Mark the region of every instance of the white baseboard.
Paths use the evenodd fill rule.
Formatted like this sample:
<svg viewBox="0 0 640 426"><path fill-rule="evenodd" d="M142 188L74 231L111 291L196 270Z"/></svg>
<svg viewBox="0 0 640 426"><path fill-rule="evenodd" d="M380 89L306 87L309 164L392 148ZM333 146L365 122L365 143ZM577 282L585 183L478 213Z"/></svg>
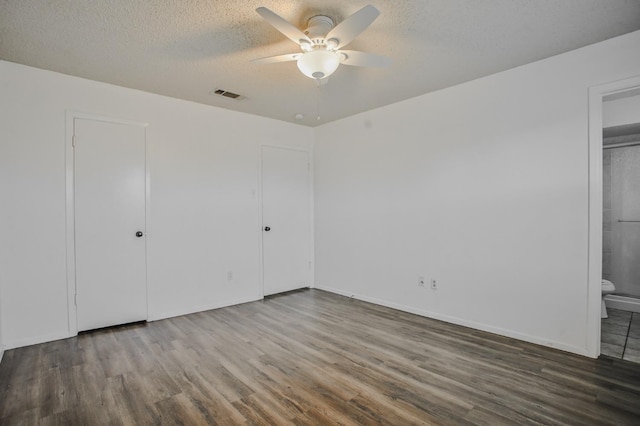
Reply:
<svg viewBox="0 0 640 426"><path fill-rule="evenodd" d="M168 311L152 314L149 315L148 321L155 321L194 313L236 305L255 301L263 299L259 296L252 296L250 297L242 298L229 301L212 303L212 304L203 305L174 311Z"/></svg>
<svg viewBox="0 0 640 426"><path fill-rule="evenodd" d="M68 330L64 330L66 331L53 333L46 335L37 336L18 339L11 341L5 343L5 350L38 344L58 340L69 338L75 336L75 334L70 334Z"/></svg>
<svg viewBox="0 0 640 426"><path fill-rule="evenodd" d="M198 312L230 306L262 299L259 295L245 298L229 301L199 306L183 310L166 312L149 316L148 321L154 321ZM4 348L0 347L0 354L3 354L5 350L38 344L77 336L66 330L63 332L59 332L46 335L24 338L6 342Z"/></svg>
<svg viewBox="0 0 640 426"><path fill-rule="evenodd" d="M498 335L528 342L592 358L597 358L585 348L566 344L520 333L510 330L500 328L459 318L428 311L384 300L373 298L367 296L355 294L341 290L316 284L315 289L322 290L374 304L442 321L449 323L487 332Z"/></svg>

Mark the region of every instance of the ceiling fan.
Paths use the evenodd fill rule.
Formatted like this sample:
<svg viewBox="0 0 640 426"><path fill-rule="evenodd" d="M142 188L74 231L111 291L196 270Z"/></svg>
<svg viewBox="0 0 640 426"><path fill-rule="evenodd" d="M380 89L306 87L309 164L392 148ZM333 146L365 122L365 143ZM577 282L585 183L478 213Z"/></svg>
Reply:
<svg viewBox="0 0 640 426"><path fill-rule="evenodd" d="M257 7L256 12L275 28L291 40L300 46L301 52L256 59L251 62L265 64L293 61L297 61L297 66L304 75L317 81L324 80L336 71L340 64L365 67L384 67L390 64L391 60L386 57L358 51L342 49L373 23L380 13L374 6L367 5L347 18L336 26L330 17L322 15L314 16L308 20L307 28L304 32L266 7Z"/></svg>

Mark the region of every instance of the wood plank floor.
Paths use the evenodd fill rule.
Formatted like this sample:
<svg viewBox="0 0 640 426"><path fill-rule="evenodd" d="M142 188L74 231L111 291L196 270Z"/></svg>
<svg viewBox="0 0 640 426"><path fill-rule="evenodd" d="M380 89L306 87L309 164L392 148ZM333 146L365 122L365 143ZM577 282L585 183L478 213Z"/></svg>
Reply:
<svg viewBox="0 0 640 426"><path fill-rule="evenodd" d="M476 424L480 425L525 424L583 424L640 425L640 364L610 359L593 360L361 302L317 290L306 290L277 296L256 302L144 324L126 326L83 334L75 338L7 351L0 365L0 425L27 424L90 425L254 424L258 425L303 424L367 425L372 424Z"/></svg>

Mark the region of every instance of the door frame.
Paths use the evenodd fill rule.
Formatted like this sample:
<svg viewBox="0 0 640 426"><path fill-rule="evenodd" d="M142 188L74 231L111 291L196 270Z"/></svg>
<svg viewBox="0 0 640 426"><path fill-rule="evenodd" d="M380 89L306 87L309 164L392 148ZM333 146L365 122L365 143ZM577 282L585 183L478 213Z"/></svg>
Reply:
<svg viewBox="0 0 640 426"><path fill-rule="evenodd" d="M259 232L259 290L258 299L264 299L264 248L263 244L264 236L263 225L264 227L263 208L263 157L264 147L276 148L307 153L309 163L308 172L309 214L310 227L309 231L310 245L309 249L310 257L310 288L315 287L315 232L314 209L314 171L313 150L304 147L280 145L267 143L262 143L258 146L260 151L258 156L259 168L259 183L258 199L259 209L259 222L258 226Z"/></svg>
<svg viewBox="0 0 640 426"><path fill-rule="evenodd" d="M600 355L601 322L600 313L601 297L602 255L603 177L602 153L603 145L602 131L603 127L603 104L604 98L610 95L640 89L640 76L629 78L589 88L588 121L589 125L588 132L588 155L589 159L588 188L588 256L587 319L587 354L595 358Z"/></svg>
<svg viewBox="0 0 640 426"><path fill-rule="evenodd" d="M65 180L66 188L66 203L65 207L66 223L66 260L67 294L68 328L69 336L74 336L78 334L76 295L75 229L75 196L74 179L75 175L74 158L74 119L82 119L137 126L144 128L145 134L145 223L145 231L148 236L150 229L150 181L149 158L149 148L147 140L147 123L76 111L66 110L65 162L66 174ZM147 318L148 316L148 295L149 291L148 268L148 238L145 238L145 287L147 295Z"/></svg>

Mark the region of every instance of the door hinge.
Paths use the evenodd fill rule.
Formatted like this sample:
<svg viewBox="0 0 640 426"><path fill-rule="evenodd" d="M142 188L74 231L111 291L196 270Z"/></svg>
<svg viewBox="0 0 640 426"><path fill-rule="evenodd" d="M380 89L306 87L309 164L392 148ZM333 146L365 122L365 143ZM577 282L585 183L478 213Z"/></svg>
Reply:
<svg viewBox="0 0 640 426"><path fill-rule="evenodd" d="M74 149L76 145L75 144L75 135L73 135L72 138L72 147L74 147Z"/></svg>
<svg viewBox="0 0 640 426"><path fill-rule="evenodd" d="M77 305L77 301L78 295L77 292L74 296L74 303L76 307Z"/></svg>

